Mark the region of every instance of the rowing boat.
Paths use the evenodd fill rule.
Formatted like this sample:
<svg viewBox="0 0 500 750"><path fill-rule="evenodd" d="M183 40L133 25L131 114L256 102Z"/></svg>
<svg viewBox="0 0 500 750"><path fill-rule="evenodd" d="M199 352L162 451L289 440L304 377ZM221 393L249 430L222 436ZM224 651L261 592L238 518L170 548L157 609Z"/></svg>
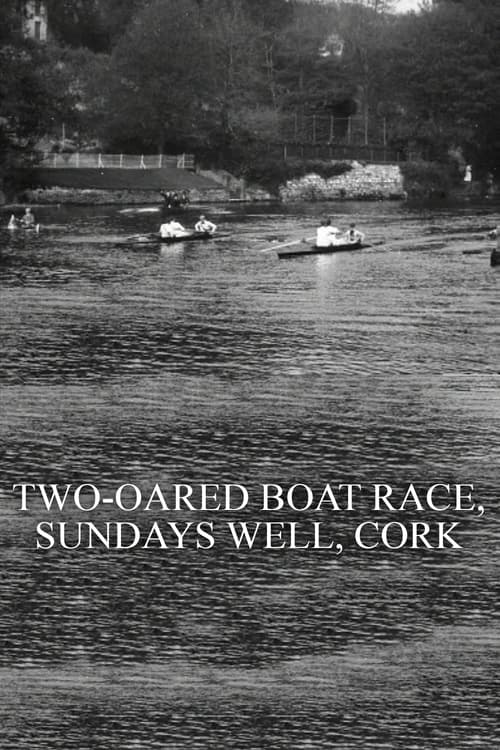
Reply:
<svg viewBox="0 0 500 750"><path fill-rule="evenodd" d="M206 240L213 237L213 233L207 232L194 232L189 234L171 237L158 237L159 241L163 244L169 244L188 241L195 241Z"/></svg>
<svg viewBox="0 0 500 750"><path fill-rule="evenodd" d="M203 241L213 237L214 235L208 232L193 232L188 234L172 237L162 237L157 233L145 235L132 235L117 243L117 245L148 245L169 244L185 242Z"/></svg>
<svg viewBox="0 0 500 750"><path fill-rule="evenodd" d="M347 243L327 246L328 247L319 247L316 245L307 247L301 246L280 251L278 251L278 258L288 258L296 256L301 256L319 254L328 254L347 251L359 250L366 246L360 241Z"/></svg>
<svg viewBox="0 0 500 750"><path fill-rule="evenodd" d="M30 235L34 233L39 233L41 225L39 224L35 224L31 225L22 226L24 225L7 226L8 232L18 232Z"/></svg>

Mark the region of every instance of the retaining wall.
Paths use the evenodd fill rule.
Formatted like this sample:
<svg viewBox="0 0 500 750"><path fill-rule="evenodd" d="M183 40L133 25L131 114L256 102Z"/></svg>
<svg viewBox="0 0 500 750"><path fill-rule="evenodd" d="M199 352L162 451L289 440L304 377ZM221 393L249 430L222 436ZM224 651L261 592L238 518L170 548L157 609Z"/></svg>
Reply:
<svg viewBox="0 0 500 750"><path fill-rule="evenodd" d="M285 202L317 200L317 201L347 199L356 200L401 199L406 197L403 180L403 176L398 165L386 164L364 164L354 161L351 170L342 174L328 178L323 178L316 174L309 174L295 180L290 180L280 188L280 197Z"/></svg>

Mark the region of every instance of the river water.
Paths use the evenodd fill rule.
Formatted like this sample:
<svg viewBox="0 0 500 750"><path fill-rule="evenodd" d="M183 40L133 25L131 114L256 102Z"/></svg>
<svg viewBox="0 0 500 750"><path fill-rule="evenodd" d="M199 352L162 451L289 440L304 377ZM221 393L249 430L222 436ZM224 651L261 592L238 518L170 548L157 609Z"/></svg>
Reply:
<svg viewBox="0 0 500 750"><path fill-rule="evenodd" d="M500 273L489 266L487 231L498 222L498 206L420 206L365 203L281 207L231 204L203 208L224 236L202 243L161 248L117 245L127 235L157 229L158 213L121 212L116 207L39 209L42 231L31 237L2 233L0 256L2 386L0 548L0 747L18 750L234 749L490 749L499 746L499 514L500 374L498 308ZM94 484L106 498L125 482L139 487L147 499L158 482L170 502L174 484L191 484L198 503L200 483L240 484L249 490L249 504L240 511L142 509L125 513L109 502L86 514L70 501L63 512L45 512L39 493L29 494L28 511L21 511L16 483ZM98 543L92 548L36 550L38 522L65 523L73 541L77 522L130 522L147 531L157 519L167 545L116 551ZM326 211L341 228L354 219L374 246L360 252L279 260L273 246L310 235ZM389 484L400 503L411 482L421 499L430 484L474 484L472 499L484 512L406 507L405 512L373 511L373 484ZM327 483L334 488L339 510L329 506L261 512L263 483L308 485L316 503ZM354 529L364 522L430 523L430 547L387 549L372 529L363 538L370 551L355 542ZM260 535L253 549L235 549L228 523L282 522L284 549L267 549ZM214 547L198 550L192 526L180 550L168 522L214 523ZM460 547L437 549L437 523L457 524L452 536ZM337 485L360 484L352 512ZM315 549L311 529L318 522L324 548L332 540L343 549ZM290 523L296 523L297 543L309 549L291 549ZM396 547L401 528L394 525L386 543ZM191 208L180 218L191 225L200 209ZM303 508L305 488L294 497Z"/></svg>

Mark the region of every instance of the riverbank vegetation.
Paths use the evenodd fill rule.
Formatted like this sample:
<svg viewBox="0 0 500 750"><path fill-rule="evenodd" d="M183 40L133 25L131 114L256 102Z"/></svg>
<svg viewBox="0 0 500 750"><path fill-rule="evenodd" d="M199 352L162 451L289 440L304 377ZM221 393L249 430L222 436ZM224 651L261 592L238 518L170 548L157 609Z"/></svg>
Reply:
<svg viewBox="0 0 500 750"><path fill-rule="evenodd" d="M475 176L500 170L500 105L496 94L500 80L500 9L494 0L446 0L425 4L419 13L396 14L390 1L356 0L325 3L278 0L46 0L51 36L46 44L23 38L18 0L4 0L4 23L0 32L0 167L4 173L11 165L26 160L41 137L50 136L52 149L81 149L97 143L104 151L132 153L194 153L202 165L225 168L271 185L298 165L288 167L268 159L269 149L294 138L288 126L292 118L330 117L345 128L350 116L383 122L385 145L426 160L448 164L454 160L458 179L467 162L473 164ZM331 130L329 144L347 135Z"/></svg>

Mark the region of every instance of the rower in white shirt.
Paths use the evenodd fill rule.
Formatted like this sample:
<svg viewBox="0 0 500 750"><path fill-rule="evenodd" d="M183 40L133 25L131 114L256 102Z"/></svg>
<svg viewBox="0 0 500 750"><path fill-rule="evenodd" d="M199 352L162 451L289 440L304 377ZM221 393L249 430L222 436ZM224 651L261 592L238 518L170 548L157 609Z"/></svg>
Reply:
<svg viewBox="0 0 500 750"><path fill-rule="evenodd" d="M164 223L160 227L160 237L165 238L177 237L181 237L189 234L186 230L180 223L173 219L172 220Z"/></svg>
<svg viewBox="0 0 500 750"><path fill-rule="evenodd" d="M330 220L326 220L321 223L321 226L317 229L316 244L317 247L328 247L335 244L336 240L338 236L339 232L338 228L332 226Z"/></svg>
<svg viewBox="0 0 500 750"><path fill-rule="evenodd" d="M206 219L205 215L200 215L198 222L195 225L195 230L196 232L213 234L217 228L215 224Z"/></svg>

